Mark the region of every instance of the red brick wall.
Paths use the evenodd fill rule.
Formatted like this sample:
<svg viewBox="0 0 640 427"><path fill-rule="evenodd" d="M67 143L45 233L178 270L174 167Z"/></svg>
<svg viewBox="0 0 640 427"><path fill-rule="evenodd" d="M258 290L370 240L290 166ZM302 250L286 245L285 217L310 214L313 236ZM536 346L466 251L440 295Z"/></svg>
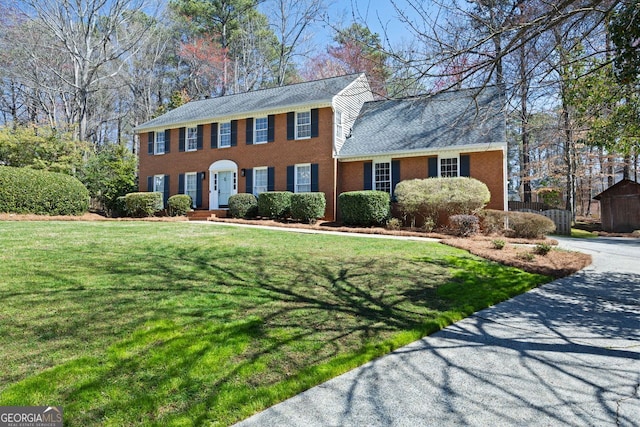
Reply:
<svg viewBox="0 0 640 427"><path fill-rule="evenodd" d="M245 192L246 179L240 176L240 169L266 166L275 167L275 191L286 191L286 168L290 165L305 163L317 163L319 172L319 191L324 192L327 200L326 219L333 219L334 205L334 180L335 170L332 155L333 127L332 112L330 108L319 109L319 137L301 140L287 140L286 114L275 115L275 125L274 142L255 145L246 145L246 119L238 120L237 146L233 147L214 149L210 148L211 124L204 125L203 140L203 150L191 152L178 152L179 129L171 129L170 145L170 153L159 155L147 155L147 133L140 133L140 160L139 164L140 190L147 191L147 177L158 174L170 175L170 195L178 194L178 175L187 172L207 172L203 187L202 199L204 208L209 207L209 166L217 160L232 160L238 165L238 193Z"/></svg>

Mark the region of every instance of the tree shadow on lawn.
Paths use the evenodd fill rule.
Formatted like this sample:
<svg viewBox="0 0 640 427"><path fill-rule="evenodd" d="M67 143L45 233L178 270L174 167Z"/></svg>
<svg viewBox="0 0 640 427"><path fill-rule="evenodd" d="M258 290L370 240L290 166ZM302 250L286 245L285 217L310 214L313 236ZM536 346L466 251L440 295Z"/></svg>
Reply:
<svg viewBox="0 0 640 427"><path fill-rule="evenodd" d="M65 351L64 346L76 347L66 353L62 364L51 360L51 368L5 389L0 399L5 404L57 402L65 407L65 421L72 426L106 421L131 424L150 422L169 423L188 421L198 424L217 420L223 424L236 420L438 329L462 316L496 302L488 300L452 302L449 295L440 296L437 288L470 289L474 286L486 286L490 277L507 287L516 285L520 276L514 271L505 273L503 267L470 258L456 258L435 262L429 259L416 259L400 269L394 259L345 258L338 266L334 262L297 257L274 261L264 251L243 247L214 252L196 252L180 247L154 247L163 257L150 257L144 250L123 252L131 261L96 259L94 267L106 272L93 283L79 283L67 274L41 273L40 281L57 285L39 293L15 292L3 297L67 309L51 316L51 324L39 326L30 332L43 343L42 353ZM95 337L106 347L86 352L80 341L91 347ZM491 296L507 299L508 294Z"/></svg>

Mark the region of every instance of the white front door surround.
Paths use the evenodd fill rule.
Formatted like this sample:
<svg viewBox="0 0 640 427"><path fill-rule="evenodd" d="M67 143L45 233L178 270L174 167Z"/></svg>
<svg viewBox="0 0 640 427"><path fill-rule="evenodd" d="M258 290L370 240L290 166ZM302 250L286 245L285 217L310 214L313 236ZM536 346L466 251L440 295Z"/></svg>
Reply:
<svg viewBox="0 0 640 427"><path fill-rule="evenodd" d="M238 168L235 162L228 160L220 160L213 163L209 168L209 175L210 179L209 188L209 209L224 209L228 207L228 200L231 195L237 194L238 182Z"/></svg>

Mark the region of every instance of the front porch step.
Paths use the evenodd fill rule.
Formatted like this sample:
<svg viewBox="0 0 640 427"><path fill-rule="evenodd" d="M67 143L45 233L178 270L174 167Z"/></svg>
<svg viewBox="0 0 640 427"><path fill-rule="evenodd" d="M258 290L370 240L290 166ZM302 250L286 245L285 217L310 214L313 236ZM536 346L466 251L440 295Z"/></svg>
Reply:
<svg viewBox="0 0 640 427"><path fill-rule="evenodd" d="M187 219L197 221L204 221L204 220L208 221L217 218L226 218L227 216L228 210L195 210L187 213Z"/></svg>

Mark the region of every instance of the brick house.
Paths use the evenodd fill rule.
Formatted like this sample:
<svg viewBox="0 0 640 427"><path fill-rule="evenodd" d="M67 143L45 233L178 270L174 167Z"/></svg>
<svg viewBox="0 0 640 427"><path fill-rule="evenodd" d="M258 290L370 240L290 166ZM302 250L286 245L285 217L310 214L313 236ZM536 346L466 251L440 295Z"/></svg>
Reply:
<svg viewBox="0 0 640 427"><path fill-rule="evenodd" d="M327 200L326 219L336 219L338 194L345 191L375 189L391 192L399 180L436 176L471 176L486 183L492 195L489 208L506 209L506 153L504 101L495 89L453 91L432 96L396 100L374 101L365 74L357 74L190 102L135 128L140 137L139 170L140 190L163 192L165 200L172 194L190 194L197 209L225 210L231 195L244 192L258 194L263 191L324 192Z"/></svg>

